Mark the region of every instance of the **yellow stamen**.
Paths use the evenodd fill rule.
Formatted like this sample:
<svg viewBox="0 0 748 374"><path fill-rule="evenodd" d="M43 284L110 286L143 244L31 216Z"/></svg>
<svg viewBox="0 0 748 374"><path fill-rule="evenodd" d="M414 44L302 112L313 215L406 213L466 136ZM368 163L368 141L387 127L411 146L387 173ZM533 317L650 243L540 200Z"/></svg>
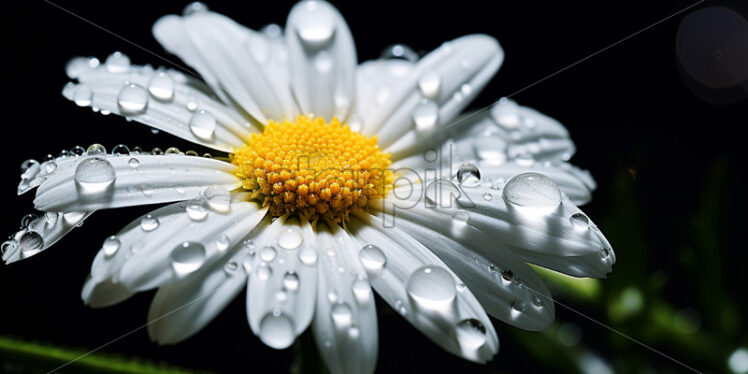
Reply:
<svg viewBox="0 0 748 374"><path fill-rule="evenodd" d="M365 208L370 200L380 198L391 189L394 178L392 172L387 169L390 165L390 155L381 151L378 146L376 137L370 138L352 131L335 118L328 123L320 117L299 116L295 121L269 122L262 134L253 134L248 144L235 151L230 161L239 167L238 176L243 179L242 187L251 193L251 197L269 208L270 213L274 216L297 212L311 219L323 216L339 222L348 218L351 207Z"/></svg>

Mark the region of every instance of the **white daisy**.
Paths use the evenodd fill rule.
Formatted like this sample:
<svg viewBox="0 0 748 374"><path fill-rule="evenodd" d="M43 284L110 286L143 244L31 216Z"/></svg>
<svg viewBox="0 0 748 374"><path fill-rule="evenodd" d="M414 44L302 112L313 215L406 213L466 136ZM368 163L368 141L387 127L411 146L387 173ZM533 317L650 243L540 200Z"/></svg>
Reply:
<svg viewBox="0 0 748 374"><path fill-rule="evenodd" d="M158 288L149 313L149 334L160 345L183 341L206 325L246 286L248 321L253 332L271 348L287 348L310 324L323 358L333 373L370 373L375 369L378 341L373 289L403 317L450 353L478 362L485 362L498 352L498 338L488 315L526 330L542 330L552 323L555 308L547 288L527 262L579 277L605 277L616 258L607 240L576 205L586 202L595 186L589 174L567 163L575 148L562 124L534 110L504 99L489 111L456 118L500 67L504 54L497 41L487 35L470 35L448 42L420 59L404 46L395 46L390 57L358 64L351 32L339 12L325 1L302 1L292 8L284 32L276 24L254 32L198 4L189 6L183 16L167 15L152 27L157 41L198 71L204 82L171 69L132 65L124 53L111 54L101 66L97 59L74 58L66 68L72 81L63 90L64 97L105 114L112 112L229 155L225 157L195 157L172 150L164 154L146 154L119 147L109 155L99 144L44 162L26 161L18 194L37 188L34 206L44 214L33 219L2 246L5 263L27 258L48 248L98 209L172 202L136 220L103 242L82 292L83 301L96 308L121 302L140 291Z"/></svg>

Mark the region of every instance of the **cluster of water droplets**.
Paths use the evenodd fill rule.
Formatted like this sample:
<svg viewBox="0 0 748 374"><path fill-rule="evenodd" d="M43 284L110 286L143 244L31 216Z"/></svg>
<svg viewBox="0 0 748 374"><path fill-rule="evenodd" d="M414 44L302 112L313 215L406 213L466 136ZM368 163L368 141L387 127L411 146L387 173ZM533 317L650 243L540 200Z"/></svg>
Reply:
<svg viewBox="0 0 748 374"><path fill-rule="evenodd" d="M39 215L33 213L25 215L21 221L20 230L8 238L0 247L4 260L11 262L30 257L42 251L72 228L82 225L84 219L88 213L84 212L44 212Z"/></svg>

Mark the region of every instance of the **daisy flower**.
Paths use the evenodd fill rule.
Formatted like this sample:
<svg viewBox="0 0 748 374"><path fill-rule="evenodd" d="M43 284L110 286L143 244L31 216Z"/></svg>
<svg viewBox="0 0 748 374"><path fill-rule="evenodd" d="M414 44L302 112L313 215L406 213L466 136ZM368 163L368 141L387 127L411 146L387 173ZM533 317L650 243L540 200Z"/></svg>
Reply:
<svg viewBox="0 0 748 374"><path fill-rule="evenodd" d="M31 160L24 162L18 194L37 189L33 207L44 213L25 219L24 227L3 244L3 260L9 264L44 251L99 209L169 203L137 219L103 241L82 291L82 301L95 308L122 302L137 292L158 288L149 312L148 334L161 345L185 340L205 326L246 287L247 318L252 331L271 348L285 349L310 325L325 362L333 373L372 373L376 365L378 338L374 293L443 349L471 361L487 362L499 351L499 339L488 315L525 330L543 330L554 321L554 303L545 284L528 263L578 277L606 277L616 258L607 240L577 205L587 202L595 185L589 174L567 163L575 148L560 122L506 98L487 111L458 116L501 66L504 54L496 39L486 35L470 35L450 41L421 58L405 46L395 44L383 58L358 64L352 34L339 12L327 2L303 0L292 8L284 30L273 24L256 33L198 3L188 6L183 15L165 15L152 28L157 41L197 71L202 80L171 69L132 65L126 55L114 52L102 64L96 58L74 58L65 69L72 81L65 86L62 94L79 106L120 115L217 151L212 158L173 149L148 154L119 145L109 153L100 145L76 149L41 163Z"/></svg>

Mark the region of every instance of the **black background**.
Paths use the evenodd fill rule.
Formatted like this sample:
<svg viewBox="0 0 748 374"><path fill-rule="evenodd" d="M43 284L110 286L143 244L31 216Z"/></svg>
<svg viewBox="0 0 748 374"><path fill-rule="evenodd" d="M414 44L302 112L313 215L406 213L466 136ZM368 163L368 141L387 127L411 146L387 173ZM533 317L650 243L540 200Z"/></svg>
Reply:
<svg viewBox="0 0 748 374"><path fill-rule="evenodd" d="M684 234L683 211L693 208L710 165L717 160L730 166L728 191L736 207L745 207L745 153L746 101L725 105L710 105L687 89L674 51L678 25L687 11L518 94L514 99L554 117L566 125L579 150L571 161L591 171L600 185L591 203L584 208L593 219L610 209L612 179L624 172L644 195L642 218L653 234L654 264L668 273L673 252ZM688 6L688 1L545 2L525 1L480 2L463 0L441 4L432 1L398 2L335 2L348 22L356 41L359 61L376 58L387 45L400 42L422 51L438 47L442 42L470 33L485 33L498 38L507 56L502 68L471 107L482 108ZM99 142L109 149L119 143L145 148L177 146L184 151L191 146L166 134L152 134L147 128L115 116L102 116L68 102L59 94L67 79L63 71L67 59L79 55L103 58L116 49L125 52L135 64L163 65L163 61L45 2L33 1L14 11L5 10L2 24L3 72L2 161L2 231L9 235L18 228L21 216L32 211L33 192L16 198L20 162L28 158L43 159L46 154ZM9 266L0 266L0 333L62 346L92 349L143 324L152 293L143 294L115 307L95 311L82 305L79 294L91 262L102 240L150 207L142 207L100 212L44 254ZM103 351L167 362L183 367L220 372L286 372L293 361L294 350L277 351L263 346L246 324L243 294L202 332L177 346L159 347L149 341L145 328L107 347ZM553 369L536 365L523 349L514 344L507 324L496 321L502 350L486 368L444 353L380 302L380 334L379 372L530 372ZM59 1L59 5L140 46L178 62L151 37L151 26L160 15L180 12L187 2L123 1L85 4ZM209 7L255 29L272 22L283 25L293 2L208 2ZM730 244L723 255L737 259L724 272L725 288L744 287L746 276L741 274L745 244L738 244L746 222L739 208L723 219ZM652 352L643 354L660 367L683 370ZM585 339L611 334L592 325L585 327ZM674 287L670 294L674 299L689 300L689 288ZM626 249L615 244L619 263L628 261ZM582 319L557 307L557 313L573 321ZM737 3L708 2L698 6L728 4L737 10ZM596 347L605 356L607 347Z"/></svg>

